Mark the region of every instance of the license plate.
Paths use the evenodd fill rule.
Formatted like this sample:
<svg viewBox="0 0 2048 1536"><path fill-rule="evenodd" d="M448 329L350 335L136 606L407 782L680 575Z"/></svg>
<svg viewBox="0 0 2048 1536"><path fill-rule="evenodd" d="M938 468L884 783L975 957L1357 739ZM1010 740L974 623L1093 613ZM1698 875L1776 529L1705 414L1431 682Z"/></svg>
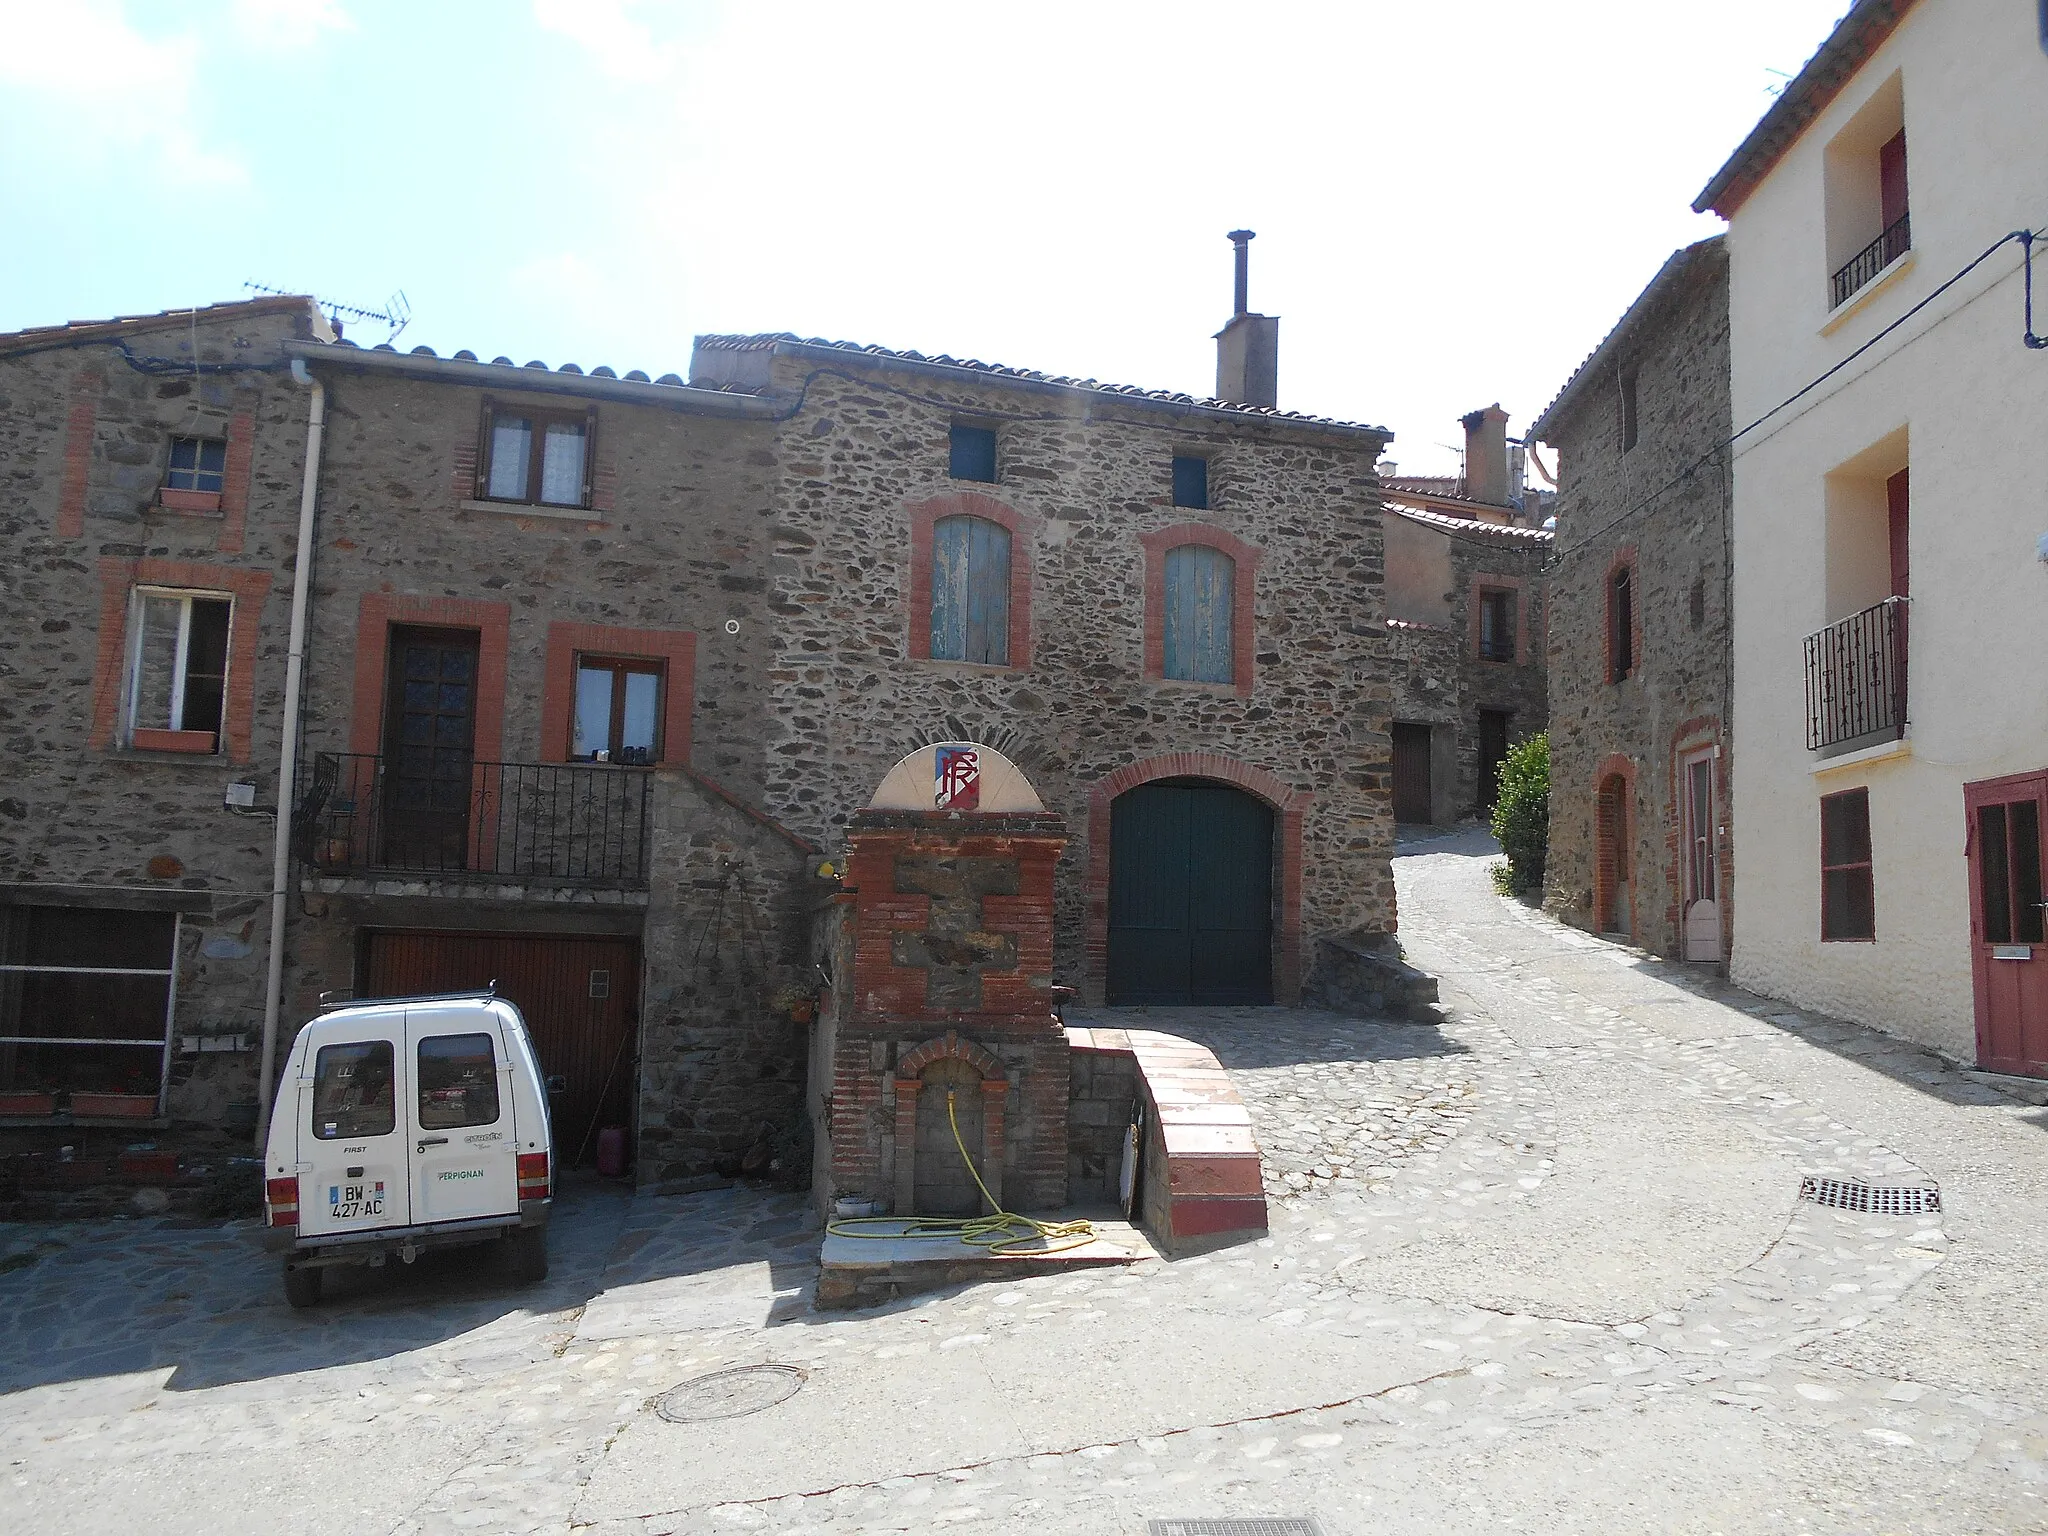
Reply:
<svg viewBox="0 0 2048 1536"><path fill-rule="evenodd" d="M329 1186L330 1218L337 1221L349 1220L383 1215L385 1199L385 1185L381 1180L373 1183L349 1183Z"/></svg>

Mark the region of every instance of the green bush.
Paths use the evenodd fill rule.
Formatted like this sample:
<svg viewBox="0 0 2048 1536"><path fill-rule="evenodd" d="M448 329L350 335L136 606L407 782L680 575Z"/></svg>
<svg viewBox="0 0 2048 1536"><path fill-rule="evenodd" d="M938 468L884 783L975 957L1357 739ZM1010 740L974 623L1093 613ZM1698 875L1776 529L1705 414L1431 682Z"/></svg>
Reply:
<svg viewBox="0 0 2048 1536"><path fill-rule="evenodd" d="M1509 863L1509 878L1515 891L1525 894L1542 890L1547 851L1550 762L1547 735L1538 733L1512 747L1500 769L1498 792L1490 824Z"/></svg>

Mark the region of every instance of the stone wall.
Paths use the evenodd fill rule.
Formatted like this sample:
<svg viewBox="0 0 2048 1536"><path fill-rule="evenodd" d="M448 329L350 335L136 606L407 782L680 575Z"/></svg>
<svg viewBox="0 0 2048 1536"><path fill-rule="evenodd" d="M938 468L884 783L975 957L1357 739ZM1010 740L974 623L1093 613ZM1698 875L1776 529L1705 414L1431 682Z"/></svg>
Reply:
<svg viewBox="0 0 2048 1536"><path fill-rule="evenodd" d="M770 382L796 405L778 429L772 581L757 610L772 635L772 734L764 792L769 809L807 837L836 847L842 823L905 752L931 741L982 740L1014 757L1077 835L1060 863L1056 920L1056 978L1099 999L1103 976L1090 965L1089 791L1120 769L1190 751L1230 759L1271 778L1276 801L1302 794L1299 927L1303 934L1388 931L1393 924L1387 718L1391 697L1381 584L1381 527L1372 469L1382 438L1267 417L1164 411L958 369L920 367L829 349L778 350ZM1016 519L1029 569L1029 651L1005 667L912 659L912 509L964 495L991 497ZM1257 549L1249 683L1237 688L1147 678L1146 533L1198 522ZM948 478L948 430L956 419L997 428L998 483L973 485ZM1199 511L1172 506L1170 458L1191 451L1210 458L1210 508ZM699 374L733 357L699 350Z"/></svg>
<svg viewBox="0 0 2048 1536"><path fill-rule="evenodd" d="M1675 258L1650 299L1601 348L1539 426L1559 455L1558 557L1550 582L1553 611L1550 651L1552 795L1545 905L1567 922L1594 928L1601 863L1596 805L1599 783L1616 776L1630 786L1629 862L1635 941L1663 954L1681 954L1679 756L1692 747L1721 744L1719 793L1725 808L1734 769L1726 727L1729 692L1727 548L1729 480L1720 448L1730 428L1726 256L1717 240ZM1608 682L1607 592L1610 575L1621 562L1631 563L1637 632L1635 668L1627 680ZM1623 452L1617 401L1622 377L1632 371L1637 384L1638 439ZM1732 913L1733 851L1724 838L1719 849L1724 932Z"/></svg>
<svg viewBox="0 0 2048 1536"><path fill-rule="evenodd" d="M303 301L269 300L122 325L80 328L58 345L18 336L0 348L0 721L8 765L0 791L0 901L181 912L176 1003L178 1035L238 1036L261 1028L272 844L270 818L224 811L224 790L238 779L255 783L258 806L275 804L278 731L308 396L287 375L281 344L320 323ZM225 737L211 755L131 750L122 718L132 590L141 583L233 594ZM167 1110L173 1120L218 1124L229 1103L254 1099L253 1052L174 1053ZM157 504L173 435L226 440L226 484L218 508L170 512Z"/></svg>

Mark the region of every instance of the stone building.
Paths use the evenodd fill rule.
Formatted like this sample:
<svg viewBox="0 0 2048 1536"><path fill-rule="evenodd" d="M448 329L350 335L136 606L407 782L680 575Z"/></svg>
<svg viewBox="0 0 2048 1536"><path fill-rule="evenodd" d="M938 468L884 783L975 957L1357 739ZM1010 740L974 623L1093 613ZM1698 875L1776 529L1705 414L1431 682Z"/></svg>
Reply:
<svg viewBox="0 0 2048 1536"><path fill-rule="evenodd" d="M269 298L196 310L21 332L0 338L0 535L7 555L0 578L0 726L8 755L0 796L0 1121L148 1124L163 1115L254 1128L254 1051L262 1027L273 822L229 807L231 785L254 785L244 804L273 805L289 601L308 407L282 352L288 339L324 339L327 323L306 299Z"/></svg>
<svg viewBox="0 0 2048 1536"><path fill-rule="evenodd" d="M1511 467L1505 415L1496 404L1466 416L1466 474L1455 478L1384 476L1386 601L1394 692L1391 737L1393 814L1404 823L1447 823L1490 810L1508 748L1546 726L1545 635L1547 612L1545 565L1553 540L1541 523L1544 499L1523 484L1518 463Z"/></svg>
<svg viewBox="0 0 2048 1536"><path fill-rule="evenodd" d="M1728 257L1722 236L1677 251L1533 426L1559 454L1556 560L1550 578L1551 809L1545 904L1566 921L1678 958L1719 962L1728 954L1734 871L1725 810L1732 780L1730 728L1730 550Z"/></svg>

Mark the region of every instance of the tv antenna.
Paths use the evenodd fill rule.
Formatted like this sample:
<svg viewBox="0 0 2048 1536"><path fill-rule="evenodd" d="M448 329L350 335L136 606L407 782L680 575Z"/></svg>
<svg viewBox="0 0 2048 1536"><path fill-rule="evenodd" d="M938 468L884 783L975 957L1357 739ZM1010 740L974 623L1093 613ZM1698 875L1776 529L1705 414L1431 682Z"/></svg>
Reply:
<svg viewBox="0 0 2048 1536"><path fill-rule="evenodd" d="M330 314L345 316L354 321L382 323L390 328L385 339L386 344L393 342L409 323L411 313L406 294L401 290L394 293L380 310L349 305L316 296L314 301ZM281 296L293 296L292 291L246 280L242 286L255 292Z"/></svg>

